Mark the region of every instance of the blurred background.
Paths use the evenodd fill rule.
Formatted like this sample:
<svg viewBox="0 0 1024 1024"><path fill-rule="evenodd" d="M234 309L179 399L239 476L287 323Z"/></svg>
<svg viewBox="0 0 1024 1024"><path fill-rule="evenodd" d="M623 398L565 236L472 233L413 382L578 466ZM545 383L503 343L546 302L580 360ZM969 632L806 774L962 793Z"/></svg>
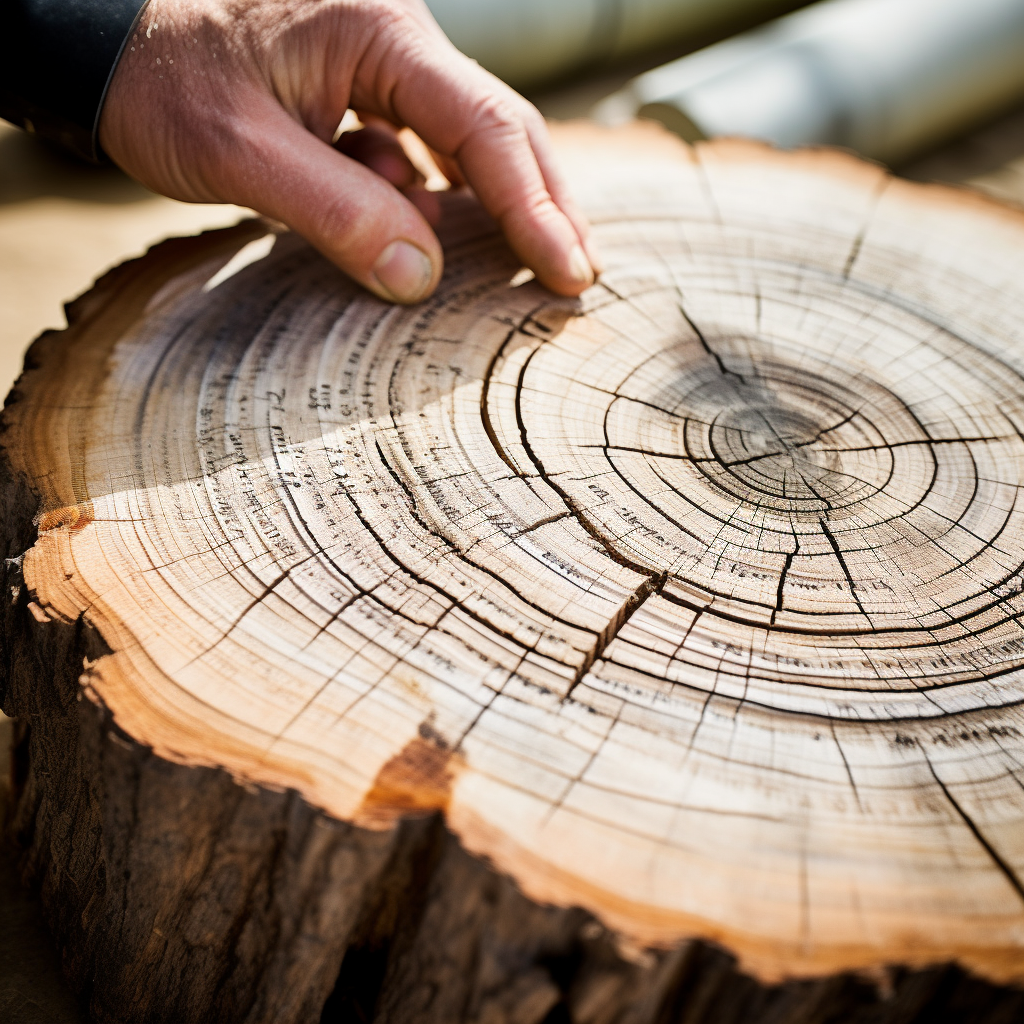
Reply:
<svg viewBox="0 0 1024 1024"><path fill-rule="evenodd" d="M426 0L454 44L531 98L550 119L590 117L611 125L638 117L653 118L689 141L724 135L746 135L786 147L810 144L839 145L881 161L908 178L967 185L1012 203L1024 204L1024 0L824 0L811 4L782 0ZM63 302L85 291L96 277L165 237L230 224L246 212L230 206L187 205L156 196L111 167L92 167L0 121L0 389L5 395L20 372L25 349L43 329L64 327ZM0 842L0 1020L12 1024L59 1024L80 1020L59 973L57 957L32 897L18 885L11 857ZM9 761L13 724L0 715L0 764ZM0 814L5 803L7 771L0 771Z"/></svg>

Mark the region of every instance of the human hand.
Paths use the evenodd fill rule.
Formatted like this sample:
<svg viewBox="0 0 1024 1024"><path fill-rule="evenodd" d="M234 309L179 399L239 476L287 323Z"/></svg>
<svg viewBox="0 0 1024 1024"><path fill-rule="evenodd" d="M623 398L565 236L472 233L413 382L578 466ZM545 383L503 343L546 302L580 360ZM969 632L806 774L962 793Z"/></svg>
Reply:
<svg viewBox="0 0 1024 1024"><path fill-rule="evenodd" d="M422 211L430 212L430 199L417 192L418 178L389 126L410 126L437 155L443 171L457 183L464 179L501 226L514 250L541 282L561 294L577 295L593 281L594 255L585 218L575 206L555 166L545 124L535 107L451 46L421 0L150 0L113 76L100 121L100 143L110 159L153 190L187 202L236 202L287 223L356 280L386 300L417 302L435 289L442 271L442 249ZM330 142L347 108L377 119L367 131L342 136L337 149Z"/></svg>

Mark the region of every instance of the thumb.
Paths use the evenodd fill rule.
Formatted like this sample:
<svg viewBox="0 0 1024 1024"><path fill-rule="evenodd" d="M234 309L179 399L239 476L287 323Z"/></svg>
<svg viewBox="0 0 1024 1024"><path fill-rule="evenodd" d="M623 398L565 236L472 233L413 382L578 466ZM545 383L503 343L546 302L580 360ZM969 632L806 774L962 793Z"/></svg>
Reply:
<svg viewBox="0 0 1024 1024"><path fill-rule="evenodd" d="M419 210L392 185L362 164L342 154L305 129L282 110L258 119L258 134L252 146L236 147L225 177L235 183L233 199L289 225L349 275L386 301L415 304L434 291L443 270L443 255L437 238Z"/></svg>

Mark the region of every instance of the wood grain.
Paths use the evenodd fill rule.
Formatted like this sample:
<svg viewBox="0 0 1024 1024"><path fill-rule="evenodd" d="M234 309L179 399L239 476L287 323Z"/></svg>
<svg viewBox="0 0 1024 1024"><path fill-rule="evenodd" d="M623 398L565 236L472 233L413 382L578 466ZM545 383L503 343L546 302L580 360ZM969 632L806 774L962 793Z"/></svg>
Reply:
<svg viewBox="0 0 1024 1024"><path fill-rule="evenodd" d="M836 151L781 152L725 141L689 149L647 127L612 133L566 126L558 145L608 263L604 275L580 300L559 299L532 282L467 196L445 197L447 272L436 297L412 309L387 306L360 291L300 240L255 223L163 246L108 276L72 309L70 330L41 338L4 414L9 587L24 586L8 614L7 651L35 644L38 673L87 654L78 711L159 765L220 769L255 794L297 794L304 814L345 825L366 864L364 891L380 891L385 864L445 864L469 851L483 878L509 877L525 907L581 908L639 979L662 970L663 1008L672 1003L671 952L693 938L719 943L761 982L954 962L994 984L1024 983L1024 284L1024 215L968 193L906 183ZM355 896L336 920L316 990L324 997L368 896ZM8 710L32 717L28 670L7 656ZM542 1021L560 997L526 980L518 1018ZM33 777L20 820L38 845L46 781ZM451 849L422 823L439 811L451 833Z"/></svg>

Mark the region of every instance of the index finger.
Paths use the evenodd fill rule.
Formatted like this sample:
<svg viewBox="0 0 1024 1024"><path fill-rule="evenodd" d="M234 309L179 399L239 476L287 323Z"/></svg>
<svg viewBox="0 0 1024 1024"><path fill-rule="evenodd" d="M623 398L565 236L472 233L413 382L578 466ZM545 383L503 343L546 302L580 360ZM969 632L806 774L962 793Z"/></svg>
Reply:
<svg viewBox="0 0 1024 1024"><path fill-rule="evenodd" d="M484 207L501 225L511 246L542 283L562 294L577 295L594 281L594 269L586 251L588 226L556 170L543 120L536 110L504 84L453 49L449 52L438 49L406 61L390 92L393 115L409 126L433 149L456 160Z"/></svg>

